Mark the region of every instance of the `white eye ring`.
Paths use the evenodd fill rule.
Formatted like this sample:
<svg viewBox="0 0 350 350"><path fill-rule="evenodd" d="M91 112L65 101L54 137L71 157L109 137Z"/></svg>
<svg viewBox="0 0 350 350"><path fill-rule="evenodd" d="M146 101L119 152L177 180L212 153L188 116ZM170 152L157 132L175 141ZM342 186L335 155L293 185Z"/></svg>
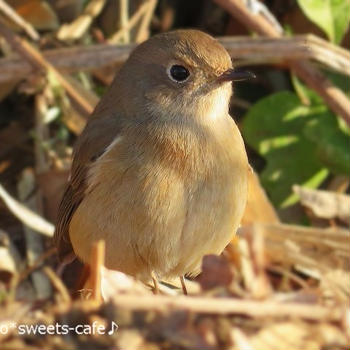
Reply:
<svg viewBox="0 0 350 350"><path fill-rule="evenodd" d="M177 83L183 83L187 81L190 76L190 72L187 68L180 64L171 64L167 69L167 74L169 78L173 81Z"/></svg>

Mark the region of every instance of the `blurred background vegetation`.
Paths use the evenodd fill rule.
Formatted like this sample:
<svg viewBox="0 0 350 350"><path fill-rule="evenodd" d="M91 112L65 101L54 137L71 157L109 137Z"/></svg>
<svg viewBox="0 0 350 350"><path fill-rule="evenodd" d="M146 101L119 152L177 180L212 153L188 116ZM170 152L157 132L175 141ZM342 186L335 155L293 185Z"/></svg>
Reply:
<svg viewBox="0 0 350 350"><path fill-rule="evenodd" d="M350 31L350 0L16 0L0 0L0 328L23 317L28 324L63 322L89 322L95 319L120 322L119 338L106 337L98 338L10 337L0 332L0 349L87 349L112 349L139 342L140 348L165 349L175 348L188 349L346 349L350 339L348 302L350 295L349 277L350 171ZM234 239L221 257L211 257L204 261L202 275L195 281L188 281L191 295L210 298L209 305L224 297L246 302L240 311L225 316L225 311L203 314L208 300L195 310L174 307L174 314L156 314L148 301L143 315L129 303L124 311L121 301L117 308L83 309L71 304L70 297L54 271L58 264L51 238L58 207L69 173L73 146L94 108L132 49L150 36L178 28L197 28L217 37L230 53L235 67L254 72L257 79L235 83L230 110L243 135L252 169L249 197L239 239ZM125 277L120 287L110 282L110 295L133 295L149 296L145 286L136 286ZM258 310L267 310L271 318L261 317ZM16 304L14 300L26 300L28 304ZM61 312L62 304L70 306Z"/></svg>

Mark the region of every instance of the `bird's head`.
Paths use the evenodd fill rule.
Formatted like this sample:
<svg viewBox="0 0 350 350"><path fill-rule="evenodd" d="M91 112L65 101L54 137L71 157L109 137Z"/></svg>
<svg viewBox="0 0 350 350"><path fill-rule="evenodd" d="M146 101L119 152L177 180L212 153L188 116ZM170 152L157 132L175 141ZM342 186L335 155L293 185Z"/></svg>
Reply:
<svg viewBox="0 0 350 350"><path fill-rule="evenodd" d="M209 35L196 30L178 30L172 32L160 34L152 37L134 50L116 78L114 85L118 86L125 109L135 116L146 113L151 118L157 118L164 121L175 118L180 122L187 118L213 119L228 113L229 102L232 92L232 81L241 80L248 75L244 73L233 70L231 59L228 53L220 43Z"/></svg>

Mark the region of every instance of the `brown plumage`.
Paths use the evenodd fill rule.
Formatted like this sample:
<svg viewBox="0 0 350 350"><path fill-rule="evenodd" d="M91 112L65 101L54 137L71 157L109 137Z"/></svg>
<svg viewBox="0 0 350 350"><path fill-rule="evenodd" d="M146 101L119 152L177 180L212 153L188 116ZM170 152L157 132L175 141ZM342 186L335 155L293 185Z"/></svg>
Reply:
<svg viewBox="0 0 350 350"><path fill-rule="evenodd" d="M88 262L92 243L100 238L106 240L106 266L147 280L153 271L159 278L199 273L202 256L206 254L220 254L235 233L240 221L246 203L248 163L244 146L239 130L228 113L229 100L232 92L230 80L234 80L234 74L228 53L215 39L204 33L192 30L181 30L155 36L136 48L119 72L108 91L98 105L75 147L70 180L61 203L55 237L55 241L61 256L72 251L84 262ZM189 77L180 83L173 78L173 65L184 67L180 73L189 73Z"/></svg>

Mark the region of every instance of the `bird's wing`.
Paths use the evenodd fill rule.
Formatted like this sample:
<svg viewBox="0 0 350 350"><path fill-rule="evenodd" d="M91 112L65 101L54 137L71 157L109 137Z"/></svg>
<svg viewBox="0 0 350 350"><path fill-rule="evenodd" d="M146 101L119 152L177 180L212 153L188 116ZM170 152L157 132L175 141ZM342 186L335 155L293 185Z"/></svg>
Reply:
<svg viewBox="0 0 350 350"><path fill-rule="evenodd" d="M73 161L69 181L60 204L54 237L54 242L58 250L58 254L61 258L72 251L69 235L69 227L71 219L75 211L83 199L86 186L86 177L88 168L106 149L120 133L121 129L120 122L115 115L109 114L108 116L98 117L92 117L83 132L80 136L75 147L73 155Z"/></svg>

